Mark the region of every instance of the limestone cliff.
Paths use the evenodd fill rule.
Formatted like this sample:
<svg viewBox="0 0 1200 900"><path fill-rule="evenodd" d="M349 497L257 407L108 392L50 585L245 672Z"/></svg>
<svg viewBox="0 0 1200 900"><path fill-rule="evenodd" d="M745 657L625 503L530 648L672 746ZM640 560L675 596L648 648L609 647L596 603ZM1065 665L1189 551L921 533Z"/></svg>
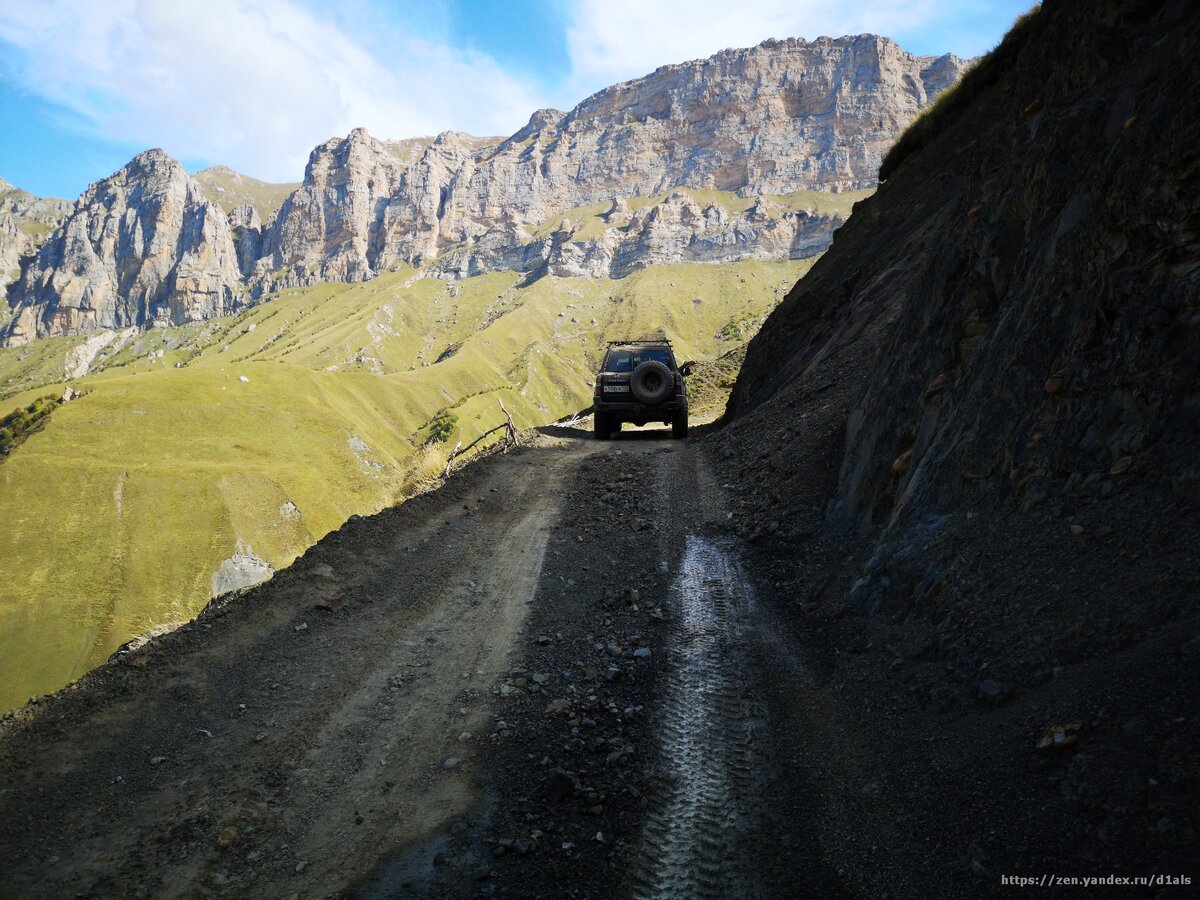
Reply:
<svg viewBox="0 0 1200 900"><path fill-rule="evenodd" d="M131 326L176 325L227 313L238 307L242 293L236 255L226 215L205 197L200 187L177 162L158 149L141 153L114 175L89 187L61 227L47 240L14 287L15 306L5 343L17 346L38 337Z"/></svg>
<svg viewBox="0 0 1200 900"><path fill-rule="evenodd" d="M4 340L20 344L35 337L96 329L184 322L222 314L270 291L322 281L363 281L407 263L444 278L508 269L539 275L621 277L645 265L685 261L726 262L749 258L803 258L823 251L855 201L875 186L881 156L908 122L965 70L954 56L915 57L882 36L863 35L836 39L774 41L677 65L598 92L569 113L540 109L510 138L479 138L453 132L401 141L379 141L360 128L313 149L302 184L271 212L281 189L215 166L193 178L161 151L148 151L86 193L9 294L15 310Z"/></svg>
<svg viewBox="0 0 1200 900"><path fill-rule="evenodd" d="M425 145L407 145L405 157L361 129L314 149L303 187L282 209L267 238L259 275L273 286L322 279L359 280L402 261L455 274L513 267L621 275L638 253L673 244L669 259L722 261L761 254L809 255L824 248L837 220L771 219L765 206L754 208L759 221L740 215L715 221L716 212L664 209L650 221L622 221L598 240L579 240L568 231L531 237L528 229L567 211L608 203L619 213L625 199L660 197L682 187L756 197L806 191L847 191L874 187L882 154L919 111L960 76L966 64L953 56L915 57L882 36L863 35L837 39L769 41L753 48L726 51L708 59L663 67L646 77L602 90L568 113L539 109L524 128L500 143L448 132Z"/></svg>

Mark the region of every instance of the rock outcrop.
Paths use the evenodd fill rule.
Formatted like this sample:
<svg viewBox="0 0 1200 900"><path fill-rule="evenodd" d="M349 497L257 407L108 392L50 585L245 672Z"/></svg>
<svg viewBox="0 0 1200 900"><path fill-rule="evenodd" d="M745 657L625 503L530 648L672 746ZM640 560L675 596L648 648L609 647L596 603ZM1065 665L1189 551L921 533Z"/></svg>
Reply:
<svg viewBox="0 0 1200 900"><path fill-rule="evenodd" d="M0 289L19 278L21 262L25 257L32 256L44 241L66 217L73 205L68 201L51 198L38 198L0 179Z"/></svg>
<svg viewBox="0 0 1200 900"><path fill-rule="evenodd" d="M263 225L256 206L244 204L233 208L228 215L228 221L232 234L238 266L243 276L252 275L262 253Z"/></svg>
<svg viewBox="0 0 1200 900"><path fill-rule="evenodd" d="M226 215L205 197L200 187L177 162L158 149L141 153L114 175L89 187L71 214L42 247L13 290L16 302L5 343L17 346L39 337L132 326L177 325L227 313L237 308L243 294L235 249Z"/></svg>

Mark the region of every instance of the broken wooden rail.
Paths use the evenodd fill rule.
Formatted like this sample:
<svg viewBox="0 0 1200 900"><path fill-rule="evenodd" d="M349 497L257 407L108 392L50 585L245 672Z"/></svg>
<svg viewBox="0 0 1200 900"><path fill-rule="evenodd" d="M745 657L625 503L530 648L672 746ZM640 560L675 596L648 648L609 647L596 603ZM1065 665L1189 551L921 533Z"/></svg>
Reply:
<svg viewBox="0 0 1200 900"><path fill-rule="evenodd" d="M505 421L480 435L464 447L461 442L457 442L448 459L442 477L446 480L450 474L454 460L459 454L464 454L485 438L501 429L505 431L503 442L502 452L506 454L510 446L518 446L517 433L511 416L501 400L497 397L499 406L505 416Z"/></svg>

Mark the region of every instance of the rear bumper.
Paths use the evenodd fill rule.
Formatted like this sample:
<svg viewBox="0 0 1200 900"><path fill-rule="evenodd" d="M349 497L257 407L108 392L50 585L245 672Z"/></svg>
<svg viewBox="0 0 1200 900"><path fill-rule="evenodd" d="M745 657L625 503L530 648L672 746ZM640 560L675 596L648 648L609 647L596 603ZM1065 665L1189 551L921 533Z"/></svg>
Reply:
<svg viewBox="0 0 1200 900"><path fill-rule="evenodd" d="M594 410L625 421L657 421L671 418L676 412L688 409L686 397L678 397L660 404L649 405L635 401L614 401L597 399L594 404Z"/></svg>

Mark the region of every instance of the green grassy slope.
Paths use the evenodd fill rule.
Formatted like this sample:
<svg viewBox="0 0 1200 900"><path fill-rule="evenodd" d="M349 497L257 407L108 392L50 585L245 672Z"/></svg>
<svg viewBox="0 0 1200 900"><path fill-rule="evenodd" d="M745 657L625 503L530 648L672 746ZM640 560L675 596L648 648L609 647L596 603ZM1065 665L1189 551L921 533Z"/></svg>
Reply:
<svg viewBox="0 0 1200 900"><path fill-rule="evenodd" d="M411 271L391 273L361 285L324 285L288 291L236 317L116 339L96 356L91 374L70 383L86 395L58 407L45 426L0 463L0 559L7 577L0 582L0 710L60 686L101 661L129 637L194 615L210 596L213 574L240 546L280 568L352 514L368 514L407 496L423 470L436 472L447 448L500 422L499 397L522 427L545 422L590 404L591 378L604 340L666 328L682 359L713 360L750 336L730 323L761 320L813 261L657 266L618 281L543 278L523 289L512 272L455 282L418 278ZM62 387L65 360L84 340L70 336L0 352L0 416ZM457 417L456 429L432 462L418 453L434 415L449 407Z"/></svg>
<svg viewBox="0 0 1200 900"><path fill-rule="evenodd" d="M209 200L217 204L226 214L235 207L244 204L250 204L256 207L264 223L292 192L300 187L300 183L269 183L239 173L225 166L215 166L200 171L193 176L201 186Z"/></svg>

